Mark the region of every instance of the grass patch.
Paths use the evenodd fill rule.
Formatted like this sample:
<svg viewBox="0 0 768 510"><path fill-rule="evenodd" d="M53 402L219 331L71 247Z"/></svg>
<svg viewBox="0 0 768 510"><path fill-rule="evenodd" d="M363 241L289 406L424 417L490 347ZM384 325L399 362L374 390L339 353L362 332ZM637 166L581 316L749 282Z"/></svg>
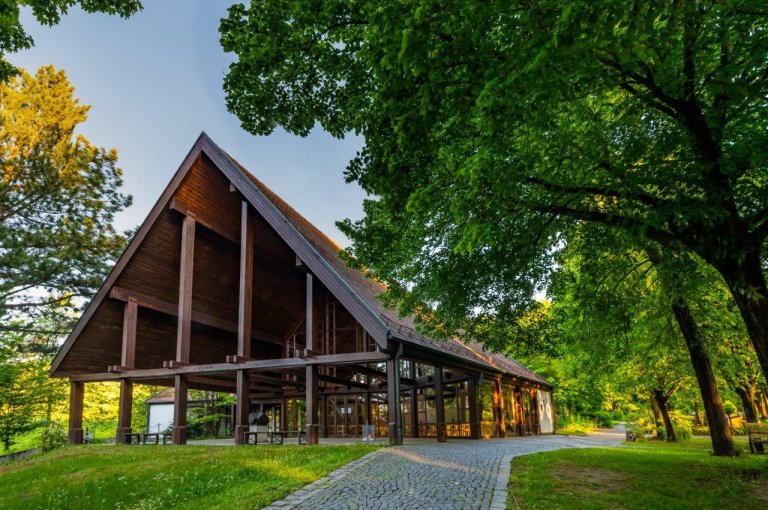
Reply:
<svg viewBox="0 0 768 510"><path fill-rule="evenodd" d="M695 439L684 443L668 443L653 441L631 443L625 448L568 449L520 457L512 460L507 509L614 509L618 508L649 509L671 508L680 509L764 509L768 507L768 458L744 453L736 459L715 457L711 456L711 445L708 439ZM744 450L747 442L737 441L739 449Z"/></svg>
<svg viewBox="0 0 768 510"><path fill-rule="evenodd" d="M337 468L377 448L369 445L327 446L298 446L294 445L246 447L222 446L112 446L89 445L66 448L0 467L0 508L47 509L51 508L178 509L260 508L325 475Z"/></svg>

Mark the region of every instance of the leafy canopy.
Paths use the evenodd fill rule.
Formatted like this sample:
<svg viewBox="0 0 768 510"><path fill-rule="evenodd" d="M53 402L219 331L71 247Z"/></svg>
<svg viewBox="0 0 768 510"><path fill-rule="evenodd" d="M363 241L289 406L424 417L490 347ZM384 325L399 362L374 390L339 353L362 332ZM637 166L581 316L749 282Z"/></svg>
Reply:
<svg viewBox="0 0 768 510"><path fill-rule="evenodd" d="M80 104L64 72L49 66L39 69L34 76L23 71L0 87L0 331L63 331L71 324L78 298L89 298L100 285L109 265L123 249L125 237L115 231L112 225L115 214L130 204L132 198L119 192L123 173L117 166L117 151L95 146L76 132L78 125L85 121L88 107Z"/></svg>
<svg viewBox="0 0 768 510"><path fill-rule="evenodd" d="M727 276L729 287L759 301L765 292L761 253L768 230L768 177L765 146L768 129L768 17L764 2L747 0L654 2L624 0L483 2L419 0L411 2L336 1L257 1L232 6L220 27L222 47L237 56L224 82L228 107L251 133L268 134L278 126L304 136L317 124L337 137L352 132L363 134L366 146L349 165L346 178L359 182L373 197L365 203L365 219L341 225L354 244L352 255L392 287L391 295L408 312L426 311L458 330L466 318L488 313L513 317L536 289L546 285L553 257L575 221L595 222L626 231L636 240L650 239L670 248L693 250ZM751 334L767 347L764 326L751 324Z"/></svg>

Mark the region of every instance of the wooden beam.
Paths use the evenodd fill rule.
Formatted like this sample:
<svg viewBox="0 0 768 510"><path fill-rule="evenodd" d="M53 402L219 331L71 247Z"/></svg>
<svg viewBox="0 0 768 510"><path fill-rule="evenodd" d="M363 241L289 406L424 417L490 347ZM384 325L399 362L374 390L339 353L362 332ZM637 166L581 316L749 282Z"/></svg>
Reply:
<svg viewBox="0 0 768 510"><path fill-rule="evenodd" d="M400 399L398 383L399 379L399 370L397 358L389 358L386 362L387 377L388 425L389 445L396 445L401 444L400 424L399 415Z"/></svg>
<svg viewBox="0 0 768 510"><path fill-rule="evenodd" d="M476 378L474 377L469 379L468 384L469 417L470 425L470 439L480 439L481 435L480 424L480 418L478 404Z"/></svg>
<svg viewBox="0 0 768 510"><path fill-rule="evenodd" d="M368 352L366 353L350 353L323 355L310 358L281 358L261 360L253 360L237 364L225 363L220 363L200 365L189 365L176 368L163 368L137 369L116 373L77 374L69 376L72 380L91 382L120 380L125 378L140 379L148 379L162 377L169 377L182 374L199 374L223 372L232 372L243 369L254 370L282 370L294 368L302 368L308 365L327 365L331 366L361 363L378 363L387 361L390 356L381 352Z"/></svg>
<svg viewBox="0 0 768 510"><path fill-rule="evenodd" d="M118 287L113 287L110 292L110 298L126 302L133 299L138 306L157 311L172 316L178 316L178 309L177 305L152 297L142 293ZM215 317L211 315L192 310L192 322L222 330L234 333L238 333L238 323ZM282 344L283 340L281 336L265 331L256 329L252 329L252 338L260 341L277 344Z"/></svg>
<svg viewBox="0 0 768 510"><path fill-rule="evenodd" d="M305 333L306 337L305 346L308 351L315 351L313 321L313 277L311 273L307 273L306 278L306 302L305 325Z"/></svg>
<svg viewBox="0 0 768 510"><path fill-rule="evenodd" d="M182 362L189 363L190 358L192 302L194 259L195 229L195 218L185 215L182 226L179 290L178 313L177 346L176 360Z"/></svg>
<svg viewBox="0 0 768 510"><path fill-rule="evenodd" d="M497 378L495 382L495 389L497 404L497 411L498 415L497 419L499 438L506 438L506 427L504 413L505 409L504 407L505 403L504 402L503 387L501 379Z"/></svg>
<svg viewBox="0 0 768 510"><path fill-rule="evenodd" d="M436 419L436 434L438 442L447 442L447 436L445 420L445 410L443 386L443 368L436 365L434 378L435 384L435 397Z"/></svg>
<svg viewBox="0 0 768 510"><path fill-rule="evenodd" d="M244 434L249 430L248 416L250 412L250 384L249 375L246 370L240 370L237 373L236 403L235 439L237 445L245 444L245 438Z"/></svg>
<svg viewBox="0 0 768 510"><path fill-rule="evenodd" d="M411 419L412 438L419 438L418 402L418 390L414 388L410 390ZM414 361L410 361L410 370L409 374L414 381L416 380L416 364Z"/></svg>
<svg viewBox="0 0 768 510"><path fill-rule="evenodd" d="M135 367L136 340L138 313L138 307L135 301L129 300L124 306L122 343L121 364L124 367Z"/></svg>
<svg viewBox="0 0 768 510"><path fill-rule="evenodd" d="M83 430L82 426L83 416L84 394L84 383L81 381L70 381L70 397L69 420L68 440L69 444L82 444L83 440Z"/></svg>
<svg viewBox="0 0 768 510"><path fill-rule="evenodd" d="M172 432L172 442L177 445L186 444L187 436L186 432L187 418L187 408L188 382L185 375L175 375L174 418Z"/></svg>
<svg viewBox="0 0 768 510"><path fill-rule="evenodd" d="M252 214L247 201L243 201L241 208L240 274L239 279L238 344L238 356L251 357L252 319L253 277L253 254L254 230Z"/></svg>
<svg viewBox="0 0 768 510"><path fill-rule="evenodd" d="M342 378L333 376L320 374L318 376L319 380L343 386L350 388L354 387L364 389L370 389L370 385L365 383Z"/></svg>
<svg viewBox="0 0 768 510"><path fill-rule="evenodd" d="M118 413L118 421L116 433L116 443L121 444L125 442L125 435L131 433L132 429L133 381L129 379L125 379L121 381Z"/></svg>
<svg viewBox="0 0 768 510"><path fill-rule="evenodd" d="M306 372L305 389L306 395L305 399L306 407L306 441L308 445L319 444L319 429L318 396L318 368L315 366L306 366Z"/></svg>

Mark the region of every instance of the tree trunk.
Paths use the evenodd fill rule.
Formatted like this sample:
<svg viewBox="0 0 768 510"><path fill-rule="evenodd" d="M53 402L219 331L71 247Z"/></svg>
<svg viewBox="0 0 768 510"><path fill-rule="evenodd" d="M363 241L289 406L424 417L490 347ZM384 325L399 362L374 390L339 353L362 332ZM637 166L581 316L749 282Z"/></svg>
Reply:
<svg viewBox="0 0 768 510"><path fill-rule="evenodd" d="M729 425L723 409L721 397L716 383L710 360L703 342L703 337L687 304L682 298L672 305L673 312L680 328L690 355L696 377L701 393L709 426L714 455L734 457L736 454Z"/></svg>
<svg viewBox="0 0 768 510"><path fill-rule="evenodd" d="M723 277L739 309L762 370L764 378L768 383L768 288L762 268L762 263L759 251L755 251L748 254L739 260L730 259L720 261L715 265Z"/></svg>
<svg viewBox="0 0 768 510"><path fill-rule="evenodd" d="M741 399L745 415L745 420L750 423L754 423L758 421L758 410L755 398L755 388L737 387L734 390Z"/></svg>
<svg viewBox="0 0 768 510"><path fill-rule="evenodd" d="M667 442L677 442L677 437L671 420L669 414L668 403L669 397L665 393L663 389L654 389L654 398L659 408L660 413L662 417L666 433Z"/></svg>
<svg viewBox="0 0 768 510"><path fill-rule="evenodd" d="M655 396L652 394L650 398L651 406L652 411L654 416L655 422L657 425L661 420L661 411L660 411L658 402L656 400Z"/></svg>
<svg viewBox="0 0 768 510"><path fill-rule="evenodd" d="M764 388L760 393L759 402L758 400L759 405L759 409L761 417L768 420L768 398L766 389Z"/></svg>

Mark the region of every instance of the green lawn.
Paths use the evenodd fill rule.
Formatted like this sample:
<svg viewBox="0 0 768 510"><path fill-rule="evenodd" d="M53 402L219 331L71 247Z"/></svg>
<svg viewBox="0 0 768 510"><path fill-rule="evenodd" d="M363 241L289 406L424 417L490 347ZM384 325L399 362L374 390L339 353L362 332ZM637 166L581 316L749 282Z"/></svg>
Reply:
<svg viewBox="0 0 768 510"><path fill-rule="evenodd" d="M659 509L663 508L688 509L768 509L768 457L743 453L736 459L712 457L709 439L696 438L691 441L677 444L650 441L631 444L625 448L569 449L524 456L512 461L507 509L543 509ZM745 440L739 440L736 445L742 451L746 449Z"/></svg>
<svg viewBox="0 0 768 510"><path fill-rule="evenodd" d="M332 446L259 446L255 447L213 446L108 446L90 445L65 448L6 465L0 465L0 508L37 509L68 508L77 509L100 508L128 509L195 508L260 508L317 479L377 448L368 445Z"/></svg>

